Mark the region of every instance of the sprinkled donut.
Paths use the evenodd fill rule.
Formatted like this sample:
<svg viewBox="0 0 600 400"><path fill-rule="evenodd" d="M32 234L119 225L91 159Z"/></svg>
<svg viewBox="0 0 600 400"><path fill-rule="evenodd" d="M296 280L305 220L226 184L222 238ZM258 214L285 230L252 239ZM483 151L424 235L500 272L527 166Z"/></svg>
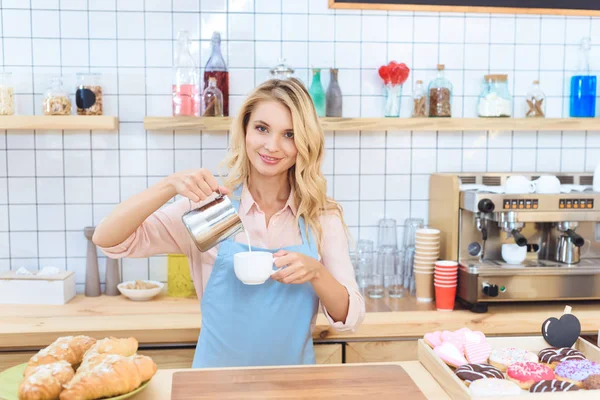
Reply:
<svg viewBox="0 0 600 400"><path fill-rule="evenodd" d="M552 392L575 391L579 390L579 387L569 382L557 380L543 380L538 382L531 386L530 392L535 393Z"/></svg>
<svg viewBox="0 0 600 400"><path fill-rule="evenodd" d="M580 387L583 387L583 381L591 375L596 375L600 374L600 364L587 360L569 360L561 363L555 368L556 378L560 380L571 382Z"/></svg>
<svg viewBox="0 0 600 400"><path fill-rule="evenodd" d="M529 390L531 386L537 382L544 380L550 380L554 379L554 372L550 367L544 364L532 362L518 362L510 365L507 370L507 374L508 378L518 384L522 389Z"/></svg>
<svg viewBox="0 0 600 400"><path fill-rule="evenodd" d="M530 352L523 349L513 348L501 348L492 350L489 359L489 363L494 366L498 368L502 371L506 371L509 366L514 363L519 362L537 362L538 358L536 354Z"/></svg>
<svg viewBox="0 0 600 400"><path fill-rule="evenodd" d="M585 360L586 358L582 353L576 350L571 348L564 347L562 348L547 348L542 350L538 353L539 361L542 363L548 364L552 367L554 367L560 363L569 360Z"/></svg>
<svg viewBox="0 0 600 400"><path fill-rule="evenodd" d="M464 383L468 386L474 381L481 379L487 379L491 378L504 379L503 373L498 369L488 364L467 364L459 367L455 372L458 378L464 381Z"/></svg>

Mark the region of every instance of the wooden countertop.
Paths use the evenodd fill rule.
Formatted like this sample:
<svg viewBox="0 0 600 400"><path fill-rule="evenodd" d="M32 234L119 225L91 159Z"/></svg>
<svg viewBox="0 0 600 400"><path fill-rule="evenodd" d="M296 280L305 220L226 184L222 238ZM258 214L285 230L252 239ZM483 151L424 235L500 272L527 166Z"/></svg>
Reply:
<svg viewBox="0 0 600 400"><path fill-rule="evenodd" d="M40 348L49 344L59 336L78 334L85 334L97 337L116 336L135 336L141 344L191 344L197 342L201 321L198 299L185 299L162 296L148 302L133 302L122 296L111 297L103 296L94 298L78 295L68 304L61 306L0 305L0 349ZM438 330L453 330L465 327L482 331L488 335L528 335L539 334L542 322L550 316L561 316L565 303L492 305L487 314L475 314L467 310L456 310L452 312L437 312L432 303L417 303L413 296L399 299L366 299L368 311L364 322L355 333L333 331L322 314L318 315L313 336L316 341L343 341L411 338L421 337L427 332ZM575 315L582 321L582 334L597 334L600 327L600 302L571 303Z"/></svg>
<svg viewBox="0 0 600 400"><path fill-rule="evenodd" d="M392 364L402 366L415 383L428 399L439 400L449 400L450 398L438 383L418 361L410 361ZM138 394L132 397L131 400L162 400L171 398L171 392L172 376L174 372L186 370L167 369L165 370L159 370L149 383L148 387ZM304 366L301 368L327 368L331 365L317 365L315 366ZM366 364L342 364L346 368L350 368ZM367 365L377 365L371 363Z"/></svg>

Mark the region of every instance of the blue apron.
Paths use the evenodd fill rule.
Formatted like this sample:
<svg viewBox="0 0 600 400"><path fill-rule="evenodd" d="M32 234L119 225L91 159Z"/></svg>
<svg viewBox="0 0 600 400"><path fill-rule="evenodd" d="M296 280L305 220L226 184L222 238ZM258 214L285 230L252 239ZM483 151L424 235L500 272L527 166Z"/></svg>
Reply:
<svg viewBox="0 0 600 400"><path fill-rule="evenodd" d="M237 279L234 271L233 258L235 253L248 251L248 245L237 243L231 238L220 244L219 251L202 298L201 306L202 316L202 327L195 353L192 367L197 368L315 364L315 359L310 324L318 310L319 300L310 283L299 284L285 284L269 279L262 285L246 285ZM318 259L318 254L311 233L307 243L304 220L300 218L299 225L303 244L282 248L290 252L297 252ZM274 253L278 250L263 249L252 247L252 250ZM239 210L239 201L232 200L234 207Z"/></svg>

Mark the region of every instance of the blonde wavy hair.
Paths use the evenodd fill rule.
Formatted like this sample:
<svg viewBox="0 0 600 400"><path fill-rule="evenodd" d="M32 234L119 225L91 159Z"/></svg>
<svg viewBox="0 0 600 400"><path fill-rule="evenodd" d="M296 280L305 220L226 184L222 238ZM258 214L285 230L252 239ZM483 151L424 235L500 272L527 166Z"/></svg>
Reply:
<svg viewBox="0 0 600 400"><path fill-rule="evenodd" d="M271 79L256 87L245 100L232 124L229 152L223 164L228 170L228 174L224 179L225 186L233 190L246 182L250 172L250 163L246 150L246 131L252 112L261 101L276 101L287 107L290 111L293 125L294 141L298 151L295 164L288 170L288 180L294 191L297 208L296 220L304 218L305 224L312 232L320 252L321 248L322 228L319 218L325 213L332 213L339 217L348 235L348 231L343 219L342 207L335 201L327 196L327 182L321 171L321 167L324 153L324 134L311 98L306 88L299 79L292 78L284 80Z"/></svg>

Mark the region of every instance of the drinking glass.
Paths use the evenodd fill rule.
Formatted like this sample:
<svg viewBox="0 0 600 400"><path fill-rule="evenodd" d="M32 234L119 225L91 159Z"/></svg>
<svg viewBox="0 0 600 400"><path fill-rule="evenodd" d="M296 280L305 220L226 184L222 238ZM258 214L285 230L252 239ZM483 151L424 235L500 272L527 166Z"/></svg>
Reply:
<svg viewBox="0 0 600 400"><path fill-rule="evenodd" d="M391 263L393 268L394 261L392 257L395 250L389 247L383 247L378 250L376 262L374 264L369 279L367 290L368 297L373 298L380 298L384 297L385 288L384 275L387 268L386 263Z"/></svg>
<svg viewBox="0 0 600 400"><path fill-rule="evenodd" d="M356 254L357 260L357 282L360 289L366 289L369 283L373 267L374 249L373 251L374 246L373 241L369 240L359 240L357 244Z"/></svg>
<svg viewBox="0 0 600 400"><path fill-rule="evenodd" d="M405 249L412 246L415 246L416 236L416 231L424 227L424 220L420 218L407 218L404 223L405 226L404 231L404 239L403 241Z"/></svg>
<svg viewBox="0 0 600 400"><path fill-rule="evenodd" d="M405 248L404 253L403 274L404 278L403 282L403 286L408 290L411 286L411 280L414 279L414 270L413 268L415 252L415 247L413 246Z"/></svg>
<svg viewBox="0 0 600 400"><path fill-rule="evenodd" d="M397 228L395 219L382 219L379 221L378 234L378 243L379 247L388 246L397 249L398 245L397 240Z"/></svg>
<svg viewBox="0 0 600 400"><path fill-rule="evenodd" d="M401 256L402 254L395 249L388 247L379 249L378 256L378 263L379 261L383 264L384 276L384 285L390 298L399 298L403 297L403 292L402 288L404 279L403 272L403 260Z"/></svg>

